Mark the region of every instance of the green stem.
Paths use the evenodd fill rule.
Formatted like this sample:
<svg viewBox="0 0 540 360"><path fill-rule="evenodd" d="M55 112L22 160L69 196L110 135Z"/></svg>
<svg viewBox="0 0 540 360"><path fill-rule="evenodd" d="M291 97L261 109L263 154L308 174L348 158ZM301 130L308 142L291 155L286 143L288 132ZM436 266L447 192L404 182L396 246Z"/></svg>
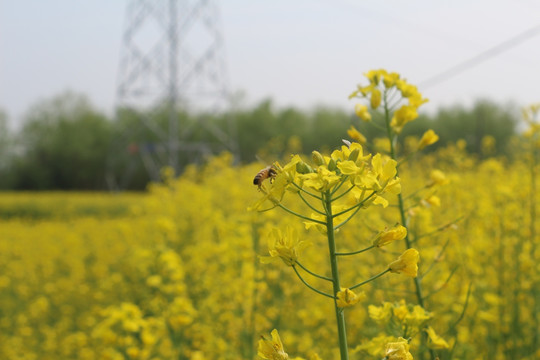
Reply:
<svg viewBox="0 0 540 360"><path fill-rule="evenodd" d="M398 161L396 153L395 146L397 139L397 135L394 135L390 124L390 112L387 99L387 93L385 90L384 95L385 124L386 123L387 136L390 142L390 155L393 160ZM404 201L402 194L401 193L397 195L398 199L398 206L402 225L408 228L408 220L406 216ZM414 279L415 292L418 304L425 309L425 302L422 293L422 289L419 277L415 277ZM411 249L411 241L409 237L409 231L405 237L406 248ZM422 338L422 346L427 342L427 333ZM434 360L436 357L434 351L430 350L431 359ZM396 168L396 177L399 177L399 168ZM423 360L423 354L421 354L420 360Z"/></svg>
<svg viewBox="0 0 540 360"><path fill-rule="evenodd" d="M338 264L337 260L334 228L333 221L334 216L332 213L332 201L330 191L326 191L324 198L324 207L327 212L326 220L327 234L333 284L333 293L336 294L341 290L339 278ZM341 360L349 360L348 351L345 319L344 312L337 306L337 301L334 297L334 302L337 322L339 341Z"/></svg>
<svg viewBox="0 0 540 360"><path fill-rule="evenodd" d="M355 186L352 186L350 187L345 191L339 195L333 198L334 201L342 197L351 191L354 187Z"/></svg>
<svg viewBox="0 0 540 360"><path fill-rule="evenodd" d="M278 206L284 210L289 213L305 220L311 221L322 225L326 225L326 222L321 221L314 219L308 217L297 213L292 210L289 209L280 203L277 203L277 207Z"/></svg>
<svg viewBox="0 0 540 360"><path fill-rule="evenodd" d="M434 295L446 287L455 273L458 268L458 266L456 266L450 273L449 275L443 284L438 288L429 293L430 294L425 295L424 299L427 299Z"/></svg>
<svg viewBox="0 0 540 360"><path fill-rule="evenodd" d="M391 126L390 125L390 117L387 100L387 94L385 90L384 95L384 99L385 119L388 139L390 140L390 154L391 158L397 161L397 158L395 150L395 144L397 137L393 135ZM405 211L404 200L401 193L396 196L398 196L398 206L400 214L401 222L408 229L408 220ZM418 277L414 278L415 290L418 303L420 306L424 307L424 303L422 294L422 290L419 279ZM405 240L406 248L409 249L411 248L411 243L408 232L404 240ZM399 171L396 167L396 177L399 177Z"/></svg>
<svg viewBox="0 0 540 360"><path fill-rule="evenodd" d="M441 250L434 258L427 270L425 270L421 276L421 279L423 279L433 268L438 261L440 259L449 243L450 239L448 239L443 246ZM419 238L416 238L416 242L418 239Z"/></svg>
<svg viewBox="0 0 540 360"><path fill-rule="evenodd" d="M339 252L334 255L341 256L345 256L358 254L369 250L375 247L376 246L372 245L368 247L361 250L356 251L352 252Z"/></svg>
<svg viewBox="0 0 540 360"><path fill-rule="evenodd" d="M304 188L293 182L292 183L293 185L301 191L317 199L322 201L322 199L321 197L314 194L304 189Z"/></svg>
<svg viewBox="0 0 540 360"><path fill-rule="evenodd" d="M427 185L415 191L408 195L409 196L404 197L404 200L407 200L413 197L417 194L424 190L430 188Z"/></svg>
<svg viewBox="0 0 540 360"><path fill-rule="evenodd" d="M472 282L470 282L468 286L468 288L466 298L463 307L462 311L459 316L458 318L450 328L450 329L454 329L461 321L464 317L466 310L467 309L471 293L472 286Z"/></svg>
<svg viewBox="0 0 540 360"><path fill-rule="evenodd" d="M536 205L536 190L537 186L536 175L536 169L538 162L538 152L535 147L534 141L532 144L532 162L530 170L531 181L530 194L531 199L530 206L530 233L531 253L535 253L537 241L536 240L536 216L537 212ZM540 330L540 318L539 314L540 306L540 293L537 289L534 293L534 297L533 322L535 329ZM532 348L534 349L539 347L539 331L534 331L534 334L532 338ZM535 288L538 289L535 285L534 283Z"/></svg>
<svg viewBox="0 0 540 360"><path fill-rule="evenodd" d="M344 225L355 216L357 212L361 209L361 207L357 207L355 211L345 220L339 224L335 226L334 230L336 230L343 226Z"/></svg>
<svg viewBox="0 0 540 360"><path fill-rule="evenodd" d="M386 269L386 270L366 280L351 287L348 289L352 290L366 284L367 283L372 281L382 276L390 271L390 269Z"/></svg>
<svg viewBox="0 0 540 360"><path fill-rule="evenodd" d="M317 209L306 200L303 196L301 192L298 192L298 194L299 196L308 207L317 213L323 215L327 214Z"/></svg>
<svg viewBox="0 0 540 360"><path fill-rule="evenodd" d="M315 273L311 271L301 264L300 262L296 261L296 264L300 266L303 270L315 277L328 281L333 281L332 279Z"/></svg>
<svg viewBox="0 0 540 360"><path fill-rule="evenodd" d="M334 299L334 296L327 294L315 288L307 283L300 274L294 265L292 266L295 272L298 277L302 282L305 285L310 289L319 294L330 298Z"/></svg>
<svg viewBox="0 0 540 360"><path fill-rule="evenodd" d="M349 208L338 213L333 215L335 217L337 217L346 213L356 208L360 207L376 193L374 190L369 196L357 204Z"/></svg>
<svg viewBox="0 0 540 360"><path fill-rule="evenodd" d="M338 185L335 186L331 193L332 196L338 191L348 178L348 174L346 177L345 175Z"/></svg>
<svg viewBox="0 0 540 360"><path fill-rule="evenodd" d="M428 237L437 233L445 230L451 226L462 220L465 217L463 216L458 217L458 218L451 222L441 226L434 230L430 232L424 233L416 236L416 240L418 240L425 237Z"/></svg>

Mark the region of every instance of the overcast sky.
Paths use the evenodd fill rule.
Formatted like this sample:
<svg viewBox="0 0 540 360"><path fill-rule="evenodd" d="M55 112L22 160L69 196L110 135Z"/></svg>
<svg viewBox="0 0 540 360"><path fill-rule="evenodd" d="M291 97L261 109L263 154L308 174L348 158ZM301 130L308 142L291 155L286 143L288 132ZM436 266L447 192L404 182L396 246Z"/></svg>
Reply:
<svg viewBox="0 0 540 360"><path fill-rule="evenodd" d="M246 93L245 106L251 106L266 98L272 98L278 107L293 106L307 109L320 103L352 110L354 104L346 98L367 70L380 67L399 72L412 83L419 84L496 46L503 45L500 52L489 53L475 66L420 90L431 102L425 106L426 111L433 111L439 107L459 103L468 105L476 98L487 98L504 103L511 101L520 106L540 101L540 1L526 0L408 0L275 0L271 1L219 0L231 91ZM114 107L120 51L125 23L127 0L91 0L84 1L62 0L0 0L0 108L7 112L12 124L17 124L32 104L69 90L86 94L98 109L111 113ZM526 38L515 37L537 27L537 31Z"/></svg>

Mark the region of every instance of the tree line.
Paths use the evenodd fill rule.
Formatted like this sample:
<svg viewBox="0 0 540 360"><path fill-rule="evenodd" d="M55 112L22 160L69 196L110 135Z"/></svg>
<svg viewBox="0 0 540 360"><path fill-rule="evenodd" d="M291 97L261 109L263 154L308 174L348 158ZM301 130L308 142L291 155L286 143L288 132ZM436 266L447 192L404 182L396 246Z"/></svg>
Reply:
<svg viewBox="0 0 540 360"><path fill-rule="evenodd" d="M149 110L151 115L130 109L118 109L115 116L109 116L93 106L83 94L65 93L37 104L27 111L22 126L16 131L9 131L5 114L0 112L0 190L107 190L110 186L107 180L113 177L120 178L129 171L129 180L122 188L133 190L144 189L150 178L140 155L143 148L150 149L163 140L155 130L168 133L170 116L166 106ZM362 123L352 111L326 107L319 107L306 111L294 108L276 109L270 100L266 100L251 108L230 110L220 114L189 113L178 108L174 113L178 138L184 143L202 145L178 152L178 162L180 169L191 163L201 163L211 154L226 148L233 149L237 164L260 160L270 162L292 152L309 154L314 149L332 149L346 136L346 132L353 124L369 140L380 136L377 129L368 123ZM405 129L402 138L421 135L431 127L441 138L431 149L462 139L466 140L468 152L482 155L482 139L490 135L495 141L494 155L505 154L510 138L517 133L519 114L512 106L481 100L470 107L454 106L441 109L431 115L422 115ZM228 147L217 141L216 133L228 134L233 141ZM140 119L151 119L151 124Z"/></svg>

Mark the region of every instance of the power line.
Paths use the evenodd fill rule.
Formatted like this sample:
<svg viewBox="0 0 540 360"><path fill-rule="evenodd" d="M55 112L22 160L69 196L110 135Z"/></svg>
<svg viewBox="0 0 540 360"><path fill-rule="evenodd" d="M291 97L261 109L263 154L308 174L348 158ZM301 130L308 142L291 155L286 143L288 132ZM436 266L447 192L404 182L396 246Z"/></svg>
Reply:
<svg viewBox="0 0 540 360"><path fill-rule="evenodd" d="M540 34L540 25L537 25L499 44L484 51L477 55L454 66L419 83L418 86L424 89L436 85L449 79L475 66L510 49L539 34Z"/></svg>

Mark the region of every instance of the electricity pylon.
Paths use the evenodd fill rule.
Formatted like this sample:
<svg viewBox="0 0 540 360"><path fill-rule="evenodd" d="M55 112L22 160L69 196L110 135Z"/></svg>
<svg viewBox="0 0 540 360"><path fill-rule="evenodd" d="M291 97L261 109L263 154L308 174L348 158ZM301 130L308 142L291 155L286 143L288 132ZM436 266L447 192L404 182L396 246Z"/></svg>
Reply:
<svg viewBox="0 0 540 360"><path fill-rule="evenodd" d="M226 132L212 125L199 116L195 124L182 128L179 124L179 110L194 113L212 115L227 109L230 96L228 88L219 10L214 0L130 0L127 7L125 29L123 35L117 90L117 109L132 109L140 115L140 125L146 127L152 138L136 144L130 138L135 129L128 130L116 143L115 156L120 151L129 152L132 157L139 156L152 180L159 180L159 172L162 167L169 166L179 172L179 153L189 153L190 160L195 160L218 151L229 150L236 154L236 136L230 120ZM129 183L130 171L129 166L119 179L107 179L111 187L124 187ZM190 142L190 136L198 126L204 127L209 138ZM163 124L165 114L167 125Z"/></svg>

